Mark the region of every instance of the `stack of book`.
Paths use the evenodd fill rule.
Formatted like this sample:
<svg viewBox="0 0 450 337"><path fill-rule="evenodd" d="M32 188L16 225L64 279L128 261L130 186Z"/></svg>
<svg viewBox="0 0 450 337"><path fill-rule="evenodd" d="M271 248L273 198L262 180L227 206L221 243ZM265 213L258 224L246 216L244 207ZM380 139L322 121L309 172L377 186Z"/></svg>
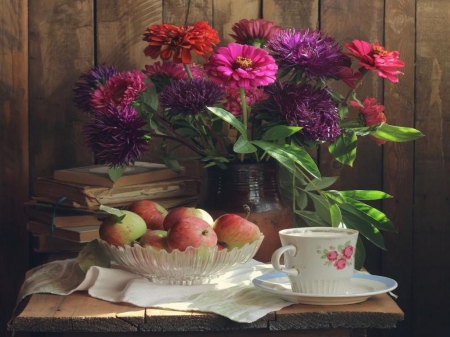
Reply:
<svg viewBox="0 0 450 337"><path fill-rule="evenodd" d="M194 206L198 196L199 186L198 180L186 176L183 168L180 173L171 170L160 164L137 162L132 166L128 167L120 178L114 182L109 178L107 166L99 165L60 170L54 171L53 177L38 177L34 183L34 191L32 199L24 205L28 218L27 229L33 236L33 247L36 252L78 251L88 242L98 237L98 230L101 223L106 214L98 209L102 205L124 209L134 201L148 199L156 202L168 209L181 206Z"/></svg>

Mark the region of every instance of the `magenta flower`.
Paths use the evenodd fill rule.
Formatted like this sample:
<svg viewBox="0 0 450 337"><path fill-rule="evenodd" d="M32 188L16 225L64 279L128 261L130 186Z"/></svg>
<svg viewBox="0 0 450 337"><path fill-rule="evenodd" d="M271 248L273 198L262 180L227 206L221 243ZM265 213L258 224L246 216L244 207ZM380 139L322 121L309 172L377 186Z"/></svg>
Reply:
<svg viewBox="0 0 450 337"><path fill-rule="evenodd" d="M270 39L280 31L283 29L281 26L276 26L273 22L266 20L258 18L259 19L250 19L252 20L243 19L233 25L232 29L235 34L230 34L230 36L234 38L237 43L242 44L252 45L257 47L265 45L269 39Z"/></svg>
<svg viewBox="0 0 450 337"><path fill-rule="evenodd" d="M132 70L121 73L108 79L104 86L100 86L92 93L91 102L92 107L97 110L107 110L112 104L112 106L124 108L128 106L137 99L139 94L151 86L151 84L146 84L145 81L146 77L143 73L137 70Z"/></svg>
<svg viewBox="0 0 450 337"><path fill-rule="evenodd" d="M225 109L237 117L241 116L243 112L242 111L241 99L239 89L230 89L226 91L223 105ZM247 106L251 106L260 102L268 97L264 90L259 88L254 88L245 90L245 100Z"/></svg>
<svg viewBox="0 0 450 337"><path fill-rule="evenodd" d="M337 270L341 270L345 268L347 263L347 260L345 258L341 258L337 260L336 260L333 265L334 265L334 266Z"/></svg>
<svg viewBox="0 0 450 337"><path fill-rule="evenodd" d="M336 103L325 89L321 88L315 89L311 86L307 84L296 84L276 82L275 84L265 88L270 98L260 104L260 109L271 113L273 116L285 121L287 125L303 127L298 133L301 138L307 141L322 142L326 141L333 142L340 135L339 118Z"/></svg>
<svg viewBox="0 0 450 337"><path fill-rule="evenodd" d="M338 258L338 254L337 251L331 251L327 253L326 256L329 262L330 261L334 261Z"/></svg>
<svg viewBox="0 0 450 337"><path fill-rule="evenodd" d="M111 106L107 108L109 109L97 111L92 117L88 124L86 124L83 131L86 143L93 153L96 159L103 163L107 163L113 166L127 165L133 162L140 157L142 153L148 151L148 144L144 137L148 132L142 128L148 123L137 113L136 110L129 106L123 108Z"/></svg>
<svg viewBox="0 0 450 337"><path fill-rule="evenodd" d="M343 256L345 259L349 259L353 256L354 250L353 246L349 245L345 247L342 251Z"/></svg>
<svg viewBox="0 0 450 337"><path fill-rule="evenodd" d="M94 91L97 87L97 85L104 85L109 78L118 74L118 70L114 66L99 65L92 67L86 72L81 75L78 80L75 84L74 93L74 102L77 108L85 112L91 112L92 108L90 104L91 96Z"/></svg>
<svg viewBox="0 0 450 337"><path fill-rule="evenodd" d="M251 46L233 43L229 43L226 47L221 47L210 57L209 61L204 67L211 80L215 83L222 85L228 88L241 88L248 89L260 86L265 86L275 81L277 66L274 60L265 50Z"/></svg>
<svg viewBox="0 0 450 337"><path fill-rule="evenodd" d="M343 67L339 70L338 74L339 78L351 88L354 89L356 88L356 82L360 80L362 78L362 74L359 72L354 72L351 68L347 67Z"/></svg>
<svg viewBox="0 0 450 337"><path fill-rule="evenodd" d="M166 86L160 94L159 99L162 107L169 110L170 114L175 115L181 114L194 115L205 112L207 111L206 107L216 105L221 98L223 94L221 87L214 83L203 79L195 79L191 80L181 80L173 82L170 86Z"/></svg>
<svg viewBox="0 0 450 337"><path fill-rule="evenodd" d="M402 74L397 68L405 67L405 63L399 59L399 54L397 51L389 52L382 46L378 42L374 44L370 44L369 42L358 40L353 40L352 44L345 44L345 47L350 50L352 56L359 60L358 64L364 68L370 70L374 70L380 77L385 78L394 83L398 82L397 75Z"/></svg>
<svg viewBox="0 0 450 337"><path fill-rule="evenodd" d="M333 38L323 35L320 31L316 30L311 32L308 29L296 31L295 29L290 29L282 31L276 35L268 42L267 46L280 68L288 71L292 70L302 73L309 78L319 78L323 79L332 78L339 78L338 75L341 68L351 66L351 59L343 53L340 47Z"/></svg>

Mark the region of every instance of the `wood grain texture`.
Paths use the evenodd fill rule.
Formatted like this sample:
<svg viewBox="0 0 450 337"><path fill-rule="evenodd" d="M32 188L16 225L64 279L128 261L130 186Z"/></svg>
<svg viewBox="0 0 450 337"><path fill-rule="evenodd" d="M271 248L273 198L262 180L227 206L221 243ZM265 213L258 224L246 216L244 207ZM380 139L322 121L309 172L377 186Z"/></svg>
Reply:
<svg viewBox="0 0 450 337"><path fill-rule="evenodd" d="M387 331L385 335L397 336L404 335L409 337L412 333L411 328L412 280L413 220L412 216L413 202L413 194L414 142L398 143L389 142L384 145L383 160L383 190L394 197L383 202L383 210L397 228L397 233L384 233L387 248L382 257L382 274L396 280L400 286L394 292L399 296L398 303L405 313L405 321L398 325L397 329L391 332ZM416 13L414 0L402 0L400 1L386 1L385 18L385 47L389 50L397 50L406 65L402 70L405 74L399 77L399 82L395 84L389 81L385 81L384 94L385 113L389 124L414 127L414 114L415 104L414 100L415 36L415 17Z"/></svg>
<svg viewBox="0 0 450 337"><path fill-rule="evenodd" d="M303 1L295 0L262 0L263 12L263 18L272 21L285 28L291 28L302 29L306 28L315 29L319 27L319 0L307 0Z"/></svg>
<svg viewBox="0 0 450 337"><path fill-rule="evenodd" d="M450 42L448 38L450 27L447 23L450 11L450 2L434 0L418 0L416 18L416 78L415 82L416 94L416 125L426 137L416 142L415 152L414 191L414 225L413 276L414 280L412 296L414 307L412 317L412 326L413 336L433 335L438 336L450 335L450 327L447 313L450 300L450 290L448 286L450 262L446 257L450 240L450 135L449 131L450 119L450 83L448 79L450 75Z"/></svg>
<svg viewBox="0 0 450 337"><path fill-rule="evenodd" d="M28 104L28 35L27 28L28 4L26 0L0 0L0 164L0 288L0 335L6 334L6 324L14 307L18 291L28 264L28 234L25 229L25 219L22 209L22 205L29 197L29 187Z"/></svg>
<svg viewBox="0 0 450 337"><path fill-rule="evenodd" d="M93 163L93 158L84 143L81 131L87 116L77 111L72 101L73 96L72 89L80 74L90 68L93 64L94 59L93 10L93 2L89 0L50 0L45 2L45 7L38 1L30 1L29 33L30 37L30 143L31 179L52 173L54 169L87 165Z"/></svg>
<svg viewBox="0 0 450 337"><path fill-rule="evenodd" d="M293 305L267 315L253 323L240 324L223 317L213 314L197 312L186 312L149 308L145 309L126 304L116 304L92 298L84 292L77 292L67 296L60 296L41 294L32 295L27 305L10 323L10 328L19 331L44 332L125 332L138 331L155 333L198 332L213 332L218 335L227 331L231 334L259 332L261 336L270 332L289 335L292 331L302 332L321 329L334 336L341 332L351 329L380 328L393 328L398 321L403 320L403 313L391 298L386 294L374 296L367 301L357 305L329 306Z"/></svg>

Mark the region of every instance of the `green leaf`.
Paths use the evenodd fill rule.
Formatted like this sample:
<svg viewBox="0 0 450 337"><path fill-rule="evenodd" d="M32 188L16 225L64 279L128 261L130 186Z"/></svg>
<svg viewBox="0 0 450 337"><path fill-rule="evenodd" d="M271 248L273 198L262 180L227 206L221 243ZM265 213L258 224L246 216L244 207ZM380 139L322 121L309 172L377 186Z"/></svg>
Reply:
<svg viewBox="0 0 450 337"><path fill-rule="evenodd" d="M307 192L308 196L312 199L314 206L314 208L317 213L323 220L327 222L328 226L332 224L330 209L330 205L331 206L327 199L321 195L315 194L316 193Z"/></svg>
<svg viewBox="0 0 450 337"><path fill-rule="evenodd" d="M232 114L229 112L221 108L213 107L207 107L207 109L215 115L222 119L226 122L235 127L246 140L248 139L247 132L244 125Z"/></svg>
<svg viewBox="0 0 450 337"><path fill-rule="evenodd" d="M385 123L374 132L370 134L373 136L387 141L398 142L403 142L415 140L420 138L424 136L419 130L413 128L405 127L394 126L386 124Z"/></svg>
<svg viewBox="0 0 450 337"><path fill-rule="evenodd" d="M357 139L356 133L350 130L345 130L337 139L334 143L329 144L328 149L331 155L337 160L342 163L347 165L352 166L354 161L356 157Z"/></svg>
<svg viewBox="0 0 450 337"><path fill-rule="evenodd" d="M301 191L297 191L295 199L296 205L302 210L303 210L307 207L308 203L308 200L307 195L305 192Z"/></svg>
<svg viewBox="0 0 450 337"><path fill-rule="evenodd" d="M339 177L323 177L320 179L314 179L305 187L305 191L320 190L324 189L334 184L338 178Z"/></svg>
<svg viewBox="0 0 450 337"><path fill-rule="evenodd" d="M366 257L366 251L362 240L359 236L356 244L355 261L355 269L357 270L361 270L364 266L365 261Z"/></svg>
<svg viewBox="0 0 450 337"><path fill-rule="evenodd" d="M114 182L115 182L122 176L125 171L127 167L126 165L123 165L119 167L108 167L108 175L110 179Z"/></svg>
<svg viewBox="0 0 450 337"><path fill-rule="evenodd" d="M300 216L310 227L329 227L329 223L328 225L316 212L308 211L301 211L295 210L294 212Z"/></svg>
<svg viewBox="0 0 450 337"><path fill-rule="evenodd" d="M370 206L362 202L350 198L346 198L348 204L341 204L340 207L353 214L369 222L378 229L393 232L397 232L396 228L386 215L382 212L377 209Z"/></svg>
<svg viewBox="0 0 450 337"><path fill-rule="evenodd" d="M324 195L325 195L334 202L339 203L337 204L346 203L346 200L340 191L334 190L330 190L326 191L322 191Z"/></svg>
<svg viewBox="0 0 450 337"><path fill-rule="evenodd" d="M377 228L367 221L361 218L354 214L349 212L342 208L340 204L343 222L347 227L360 231L358 232L362 235L375 245L381 249L386 250L385 246L384 239L381 233Z"/></svg>
<svg viewBox="0 0 450 337"><path fill-rule="evenodd" d="M302 127L297 127L282 125L278 125L269 129L263 134L262 139L263 140L267 141L284 139L296 133L302 129Z"/></svg>
<svg viewBox="0 0 450 337"><path fill-rule="evenodd" d="M141 93L140 98L142 98L143 103L144 103L149 106L155 111L159 108L158 107L159 103L155 85L152 85L152 86Z"/></svg>
<svg viewBox="0 0 450 337"><path fill-rule="evenodd" d="M121 222L121 221L126 215L119 209L111 207L104 205L100 205L99 209L117 217L117 222Z"/></svg>
<svg viewBox="0 0 450 337"><path fill-rule="evenodd" d="M292 161L296 163L305 169L309 173L316 178L321 178L320 172L315 162L311 157L304 149L286 144L281 145L262 141L253 141L252 143L257 146L261 148L278 161L279 163L288 168L293 166ZM294 170L290 172L295 172L295 168Z"/></svg>
<svg viewBox="0 0 450 337"><path fill-rule="evenodd" d="M236 153L253 153L257 151L257 148L250 142L241 135L237 140L233 147L233 151Z"/></svg>
<svg viewBox="0 0 450 337"><path fill-rule="evenodd" d="M330 214L331 226L333 227L337 227L341 224L342 220L342 217L339 206L336 204L332 204L334 205L331 205L329 210Z"/></svg>
<svg viewBox="0 0 450 337"><path fill-rule="evenodd" d="M85 245L82 249L78 254L78 264L81 270L85 273L89 270L90 267L94 266L98 266L106 268L110 268L110 260L107 256L103 251L100 246L96 238Z"/></svg>
<svg viewBox="0 0 450 337"><path fill-rule="evenodd" d="M345 198L350 198L358 200L378 200L382 199L391 198L392 196L382 191L372 190L350 190L346 191L339 191L341 195Z"/></svg>
<svg viewBox="0 0 450 337"><path fill-rule="evenodd" d="M191 128L181 127L183 128L180 128L176 129L177 134L184 138L193 138L198 136L198 132L195 130Z"/></svg>

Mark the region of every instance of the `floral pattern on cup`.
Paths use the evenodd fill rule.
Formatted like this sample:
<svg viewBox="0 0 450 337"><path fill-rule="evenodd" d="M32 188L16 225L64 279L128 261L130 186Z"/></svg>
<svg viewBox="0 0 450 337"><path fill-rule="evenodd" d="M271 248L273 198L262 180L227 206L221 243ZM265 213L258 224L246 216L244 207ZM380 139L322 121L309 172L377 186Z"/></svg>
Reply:
<svg viewBox="0 0 450 337"><path fill-rule="evenodd" d="M321 259L326 260L323 265L334 266L337 270L341 270L349 266L353 265L353 261L351 259L354 254L354 248L348 240L344 245L338 245L337 247L331 246L327 248L322 249L321 246L317 246L317 253L321 255Z"/></svg>

